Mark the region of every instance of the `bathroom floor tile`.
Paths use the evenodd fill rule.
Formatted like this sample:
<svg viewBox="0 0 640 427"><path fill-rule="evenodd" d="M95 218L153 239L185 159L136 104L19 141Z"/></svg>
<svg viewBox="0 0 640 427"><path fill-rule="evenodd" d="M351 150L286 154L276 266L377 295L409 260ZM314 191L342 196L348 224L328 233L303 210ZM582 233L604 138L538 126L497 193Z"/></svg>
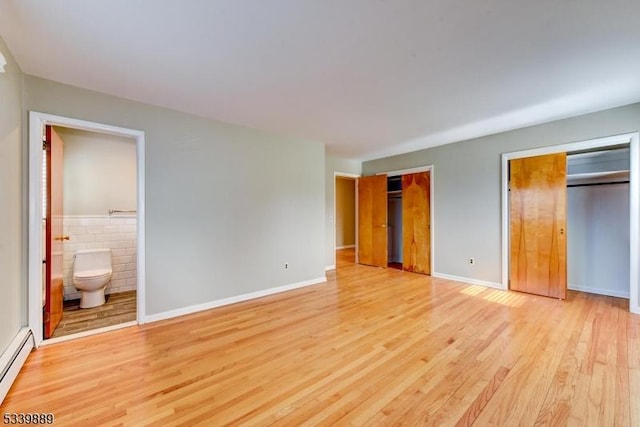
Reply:
<svg viewBox="0 0 640 427"><path fill-rule="evenodd" d="M70 300L64 302L63 313L63 317L51 338L55 338L68 335L136 320L136 291L127 291L125 292L107 295L107 302L102 306L86 309L79 308L80 300Z"/></svg>

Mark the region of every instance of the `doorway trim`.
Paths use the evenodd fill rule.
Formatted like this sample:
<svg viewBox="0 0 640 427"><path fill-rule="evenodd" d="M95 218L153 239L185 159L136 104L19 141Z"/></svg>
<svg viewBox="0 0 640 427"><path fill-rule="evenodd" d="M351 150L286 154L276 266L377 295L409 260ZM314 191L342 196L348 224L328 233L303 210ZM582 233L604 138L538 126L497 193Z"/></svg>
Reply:
<svg viewBox="0 0 640 427"><path fill-rule="evenodd" d="M508 172L509 161L514 159L597 148L603 148L623 144L630 144L630 181L629 185L630 219L629 235L630 239L630 281L629 285L630 293L629 308L632 313L640 314L639 297L640 286L639 281L640 275L638 257L640 253L640 215L640 134L636 132L563 144L501 154L502 183L501 181L502 202L502 290L508 290L509 268L510 264L509 249L509 224L510 220L509 213Z"/></svg>
<svg viewBox="0 0 640 427"><path fill-rule="evenodd" d="M430 237L430 265L431 277L435 277L437 274L434 269L435 261L435 225L434 184L435 180L434 173L435 173L434 164L417 167L376 173L376 175L387 175L387 177L400 176L408 174L423 172L430 172L430 186L429 203L430 225L431 227L429 231Z"/></svg>
<svg viewBox="0 0 640 427"><path fill-rule="evenodd" d="M41 304L42 290L42 241L43 237L42 230L42 138L44 126L48 125L65 127L100 133L132 138L136 140L137 174L137 304L137 324L143 324L145 317L145 175L145 133L141 131L81 120L32 111L29 111L29 195L28 280L28 323L34 337L35 348L43 343L42 309Z"/></svg>
<svg viewBox="0 0 640 427"><path fill-rule="evenodd" d="M333 251L332 253L333 261L332 265L326 267L326 270L335 270L337 266L336 252L337 250L337 191L336 193L337 186L336 182L338 177L347 178L352 178L356 180L354 184L355 192L355 209L354 213L355 217L355 239L356 261L357 263L358 225L358 214L357 191L357 180L362 175L340 172L334 172L333 183L333 231Z"/></svg>

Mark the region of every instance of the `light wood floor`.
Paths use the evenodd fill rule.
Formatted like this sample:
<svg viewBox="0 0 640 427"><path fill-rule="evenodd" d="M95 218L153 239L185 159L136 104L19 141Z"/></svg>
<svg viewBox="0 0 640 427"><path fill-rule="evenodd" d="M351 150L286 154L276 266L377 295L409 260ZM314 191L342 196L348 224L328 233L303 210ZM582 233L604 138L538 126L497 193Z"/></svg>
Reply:
<svg viewBox="0 0 640 427"><path fill-rule="evenodd" d="M629 315L626 300L571 292L566 301L471 286L405 272L349 264L353 252L342 252L337 272L329 272L327 283L192 315L47 346L32 353L1 408L0 412L54 412L57 425L292 425L455 425L498 426L537 425L640 426L640 316Z"/></svg>

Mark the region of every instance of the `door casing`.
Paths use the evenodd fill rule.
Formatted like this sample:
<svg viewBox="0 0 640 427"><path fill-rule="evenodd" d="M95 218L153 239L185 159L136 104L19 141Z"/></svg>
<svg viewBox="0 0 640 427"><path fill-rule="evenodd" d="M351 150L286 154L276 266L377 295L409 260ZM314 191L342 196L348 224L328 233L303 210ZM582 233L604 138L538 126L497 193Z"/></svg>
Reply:
<svg viewBox="0 0 640 427"><path fill-rule="evenodd" d="M629 306L632 313L640 314L639 295L640 287L638 282L640 278L639 272L640 236L640 151L640 136L638 132L624 134L544 147L507 153L503 153L501 157L502 171L501 187L502 191L502 276L502 289L507 290L510 271L509 267L510 261L510 244L509 227L510 226L508 180L509 160L565 152L602 148L624 144L629 144L630 148L630 225L629 229L630 245L630 297Z"/></svg>
<svg viewBox="0 0 640 427"><path fill-rule="evenodd" d="M132 138L136 140L137 164L137 324L145 324L145 276L145 135L143 131L124 128L38 112L30 111L29 116L29 229L28 270L28 324L33 334L35 347L39 346L44 343L50 343L68 339L64 337L43 341L43 332L41 298L42 294L42 241L43 237L42 226L43 213L42 208L42 135L46 125L66 127ZM127 323L113 327L102 328L75 335L89 335L130 325Z"/></svg>

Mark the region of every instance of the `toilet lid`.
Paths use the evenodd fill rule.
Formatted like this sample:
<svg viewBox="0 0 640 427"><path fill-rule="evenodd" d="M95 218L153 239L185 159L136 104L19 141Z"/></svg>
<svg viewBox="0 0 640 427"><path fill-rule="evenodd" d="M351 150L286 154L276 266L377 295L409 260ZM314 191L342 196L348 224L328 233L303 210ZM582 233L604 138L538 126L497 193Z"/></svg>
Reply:
<svg viewBox="0 0 640 427"><path fill-rule="evenodd" d="M92 270L88 270L80 271L74 273L74 277L77 278L81 279L86 278L91 278L110 275L112 271L109 269L96 269Z"/></svg>

